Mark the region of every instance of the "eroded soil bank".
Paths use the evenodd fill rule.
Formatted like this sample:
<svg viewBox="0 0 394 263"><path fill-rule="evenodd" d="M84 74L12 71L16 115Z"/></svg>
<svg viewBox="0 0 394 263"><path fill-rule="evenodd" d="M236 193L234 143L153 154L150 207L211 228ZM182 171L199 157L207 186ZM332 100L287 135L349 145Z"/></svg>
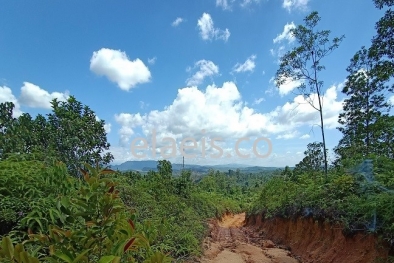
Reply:
<svg viewBox="0 0 394 263"><path fill-rule="evenodd" d="M371 234L359 233L351 237L345 237L343 233L341 225L333 225L328 223L318 222L309 217L305 219L301 218L294 220L276 218L269 220L262 220L262 214L255 216L251 216L247 218L245 224L247 228L261 238L268 238L278 244L284 245L295 255L299 256L302 262L307 263L317 262L322 263L358 263L391 262L387 260L389 249L387 245L383 245L379 242L377 237Z"/></svg>
<svg viewBox="0 0 394 263"><path fill-rule="evenodd" d="M293 256L290 251L275 245L272 241L256 236L254 232L244 226L245 218L245 214L239 214L235 215L226 215L221 221L213 220L210 223L210 235L204 243L204 256L197 262L208 263L290 263L297 263L301 262Z"/></svg>

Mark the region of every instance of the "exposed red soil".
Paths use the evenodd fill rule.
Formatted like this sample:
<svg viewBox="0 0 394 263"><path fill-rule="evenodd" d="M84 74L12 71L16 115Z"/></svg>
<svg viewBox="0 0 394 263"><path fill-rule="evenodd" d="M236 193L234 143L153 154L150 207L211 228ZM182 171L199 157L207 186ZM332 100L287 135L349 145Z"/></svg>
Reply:
<svg viewBox="0 0 394 263"><path fill-rule="evenodd" d="M256 237L252 231L244 227L245 218L245 214L238 214L236 215L227 215L223 217L221 221L213 220L210 223L210 227L211 233L204 243L204 256L197 262L208 263L279 263L300 263L297 259L293 257L289 251L285 249L276 246L272 241Z"/></svg>
<svg viewBox="0 0 394 263"><path fill-rule="evenodd" d="M246 219L246 225L250 231L252 231L261 238L268 238L276 243L287 246L295 255L299 256L303 263L361 263L384 262L394 262L388 260L389 249L387 245L383 245L379 241L377 237L371 234L360 233L356 234L351 237L345 237L342 231L343 228L339 225L335 225L325 222L318 222L311 218L299 218L295 220L276 218L268 220L262 220L262 215L252 216Z"/></svg>

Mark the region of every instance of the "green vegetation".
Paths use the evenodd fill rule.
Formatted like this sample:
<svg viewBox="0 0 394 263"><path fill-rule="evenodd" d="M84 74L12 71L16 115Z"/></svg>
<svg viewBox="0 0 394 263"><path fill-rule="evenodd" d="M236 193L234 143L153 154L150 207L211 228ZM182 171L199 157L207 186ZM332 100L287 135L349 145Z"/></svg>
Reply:
<svg viewBox="0 0 394 263"><path fill-rule="evenodd" d="M342 91L347 97L343 106L343 111L339 116L339 130L344 135L334 150L336 158L329 167L325 166L325 158L324 133L322 129L323 141L308 144L304 159L292 170L287 167L278 175L274 176L264 184L259 197L253 201L252 207L248 211L249 215L262 213L264 218L281 217L288 218L309 217L343 224L345 235L361 231L377 233L393 245L394 238L394 212L392 208L394 203L394 116L390 115L391 106L388 102L388 97L393 90L392 81L394 74L393 26L394 18L392 9L388 9L384 17L376 24L377 35L373 38L371 48L362 47L353 57L347 70L349 74ZM312 63L308 68L305 61L316 56L322 56L326 53L318 49L327 42L326 37L329 31L322 31L318 34L306 30L304 25L292 30L300 46L285 55L277 75L304 77L309 85L316 88L304 93L309 96L313 92L318 93L321 83L315 78L306 77L305 72L314 72L320 67L318 63ZM306 28L316 25L319 18L316 12L305 18ZM389 0L375 0L377 8L391 7L394 2ZM299 88L305 91L305 84ZM319 107L320 115L324 110ZM323 130L323 121L320 126Z"/></svg>
<svg viewBox="0 0 394 263"><path fill-rule="evenodd" d="M329 170L327 183L325 182L323 170L312 178L309 173L297 174L283 171L282 175L275 176L265 184L259 197L253 204L248 214L262 213L266 219L277 216L287 218L306 217L311 216L316 219L343 223L347 234L362 230L380 233L392 241L394 232L394 212L392 208L394 201L394 193L387 191L383 188L393 187L393 178L394 165L393 161L381 158L374 159L375 167L375 181L371 184L360 174L333 169Z"/></svg>
<svg viewBox="0 0 394 263"><path fill-rule="evenodd" d="M118 180L122 181L121 193L123 201L130 207L135 208L138 220L156 228L152 234L156 237L156 241L152 243L152 247L168 252L176 259L199 255L201 251L201 243L207 232L206 219L220 217L226 213L240 212L244 209L242 205L246 197L241 188L231 183L232 179L221 173L213 173L206 176L198 183L192 182L190 172L186 170L178 177L173 177L168 169L171 164L167 161L159 161L158 172L151 172L143 177L137 172L126 172L119 175Z"/></svg>
<svg viewBox="0 0 394 263"><path fill-rule="evenodd" d="M213 172L201 179L198 183L192 181L190 172L185 170L180 177L173 177L171 173L171 164L167 161L159 161L158 172L151 172L144 177L137 172L116 172L109 170L94 169L87 164L89 172L83 171L83 180L70 176L65 165L61 163L39 160L39 156L21 154L11 156L0 163L2 185L7 186L0 189L0 206L2 210L0 218L3 234L8 233L13 241L23 244L31 257L50 262L57 262L61 259L67 262L74 262L79 257L87 262L97 262L102 256L114 256L113 262L133 262L132 259L138 262L155 262L151 257L168 255L176 259L183 259L200 255L202 239L206 236L207 227L205 223L208 218L220 217L226 213L241 212L247 208L242 205L249 202L248 196L251 189L257 193L256 185L250 188L241 184L246 182L241 174L230 177L220 172ZM4 247L0 252L0 258L4 257L9 259L9 248ZM133 248L124 253L127 242L134 239ZM4 244L11 241L4 239Z"/></svg>
<svg viewBox="0 0 394 263"><path fill-rule="evenodd" d="M94 112L87 106L83 105L71 96L68 100L59 102L55 98L52 102L52 112L45 117L40 114L34 119L27 113L22 114L19 118L13 118L14 103L10 102L0 104L0 129L2 133L0 137L0 149L2 150L0 158L6 158L8 154L17 153L44 153L57 159L65 163L72 174L77 176L81 176L79 168L81 162L87 163L94 166L98 161L101 166L109 164L113 159L112 153L103 153L109 149L110 144L107 141L106 133L104 127L104 121L98 121Z"/></svg>
<svg viewBox="0 0 394 263"><path fill-rule="evenodd" d="M156 257L162 257L162 263L171 259L165 255L150 248L148 239L135 228L134 219L135 215L121 200L115 182L103 176L114 172L110 170L94 168L86 164L87 171L81 169L83 180L68 175L66 165L60 162L49 164L35 160L25 160L33 156L21 154L1 162L2 168L1 178L6 181L7 188L1 188L1 207L6 207L6 213L2 213L1 222L5 222L14 229L8 235L3 237L0 249L1 262L119 262L126 260L133 262L140 257L144 257L144 262L157 262ZM30 177L22 176L27 172Z"/></svg>
<svg viewBox="0 0 394 263"><path fill-rule="evenodd" d="M94 112L71 97L67 102L53 102L53 113L49 114L47 119L39 114L34 120L27 113L17 118L12 118L13 105L9 103L0 104L1 112L1 146L3 150L0 163L0 233L1 237L0 262L165 262L173 260L179 261L201 255L201 243L207 232L207 219L224 216L224 214L245 211L251 200L251 193L258 194L258 188L266 177L261 175L244 175L238 170L229 174L211 170L207 175L192 179L191 171L183 170L180 176L174 176L171 163L165 160L158 161L157 172L151 171L144 175L133 171L119 172L104 168L103 164L107 163L113 156L102 153L108 147L102 121L97 121Z"/></svg>
<svg viewBox="0 0 394 263"><path fill-rule="evenodd" d="M300 46L285 54L277 74L278 85L288 78L305 81L299 88L301 93L320 114L322 141L308 144L304 159L291 170L288 166L282 171L268 171L255 174L231 170L227 173L211 170L207 174L195 176L188 170L182 170L179 176L174 176L171 163L165 160L158 161L157 170L143 174L133 171L120 172L105 168L114 157L107 151L109 147L104 128L104 121L98 121L93 111L72 97L64 102L52 101L52 112L46 116L39 115L34 119L28 114L13 118L14 105L10 102L0 104L0 262L162 262L181 261L201 255L201 243L207 232L207 219L221 217L225 214L247 211L249 215L261 213L267 218L278 216L288 218L309 217L343 223L347 235L361 230L379 233L393 244L394 238L394 135L394 118L390 113L391 106L387 102L387 94L393 91L394 61L393 29L394 13L389 9L376 25L377 33L370 48L362 47L351 60L347 70L349 75L342 92L348 96L338 120L343 137L335 149L336 159L329 167L324 136L323 114L324 110L320 100L323 93L323 83L316 74L325 68L320 64L322 58L338 47L343 37L335 38L330 45L328 38L329 30L315 31L319 17L316 11L305 18L305 24L291 30ZM393 0L374 0L378 8L389 7L394 4ZM317 108L311 98L311 93L316 93L319 101Z"/></svg>

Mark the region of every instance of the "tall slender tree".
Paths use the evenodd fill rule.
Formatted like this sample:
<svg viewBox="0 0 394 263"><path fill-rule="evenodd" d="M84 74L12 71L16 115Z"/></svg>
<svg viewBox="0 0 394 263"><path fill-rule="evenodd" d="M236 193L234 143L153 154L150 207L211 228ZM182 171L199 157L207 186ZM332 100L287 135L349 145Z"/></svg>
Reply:
<svg viewBox="0 0 394 263"><path fill-rule="evenodd" d="M393 86L390 86L390 81L394 75L394 11L390 8L385 11L385 15L377 22L375 27L377 31L376 35L373 37L371 46L368 50L364 47L354 55L348 68L349 76L343 92L351 98L345 100L344 111L339 117L339 123L343 125L339 129L344 135L335 149L337 156L336 164L354 164L354 161L360 161L368 155L372 154L392 158L394 157L393 147L394 135L394 117L389 115L390 105L388 102L389 93L393 91ZM394 0L374 0L375 6L380 9L394 5Z"/></svg>
<svg viewBox="0 0 394 263"><path fill-rule="evenodd" d="M275 77L275 82L278 87L289 81L300 81L301 85L297 87L297 90L312 107L319 112L323 148L324 162L324 170L327 180L327 172L328 168L326 143L325 139L323 113L323 104L324 84L318 73L325 69L321 62L327 56L339 47L340 42L343 40L344 36L334 38L330 41L329 39L330 31L326 30L317 31L316 28L320 19L318 12L314 11L304 19L305 25L300 25L290 31L295 38L299 45L288 52L282 57L280 65ZM315 101L315 95L317 98L317 104Z"/></svg>
<svg viewBox="0 0 394 263"><path fill-rule="evenodd" d="M342 92L349 96L344 102L343 111L339 116L339 123L343 126L338 128L343 133L343 137L334 151L335 151L339 159L343 160L351 157L351 159L363 159L372 153L376 152L381 147L380 138L383 134L381 123L379 121L382 116L387 116L391 107L388 103L386 93L388 89L383 80L377 76L375 70L376 62L371 54L371 51L363 47L353 57L347 70L349 75Z"/></svg>

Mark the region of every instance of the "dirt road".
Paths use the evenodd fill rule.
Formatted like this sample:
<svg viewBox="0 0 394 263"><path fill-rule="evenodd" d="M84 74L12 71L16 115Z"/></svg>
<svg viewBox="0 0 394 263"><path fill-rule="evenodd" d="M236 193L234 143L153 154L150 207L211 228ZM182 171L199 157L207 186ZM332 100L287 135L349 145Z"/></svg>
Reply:
<svg viewBox="0 0 394 263"><path fill-rule="evenodd" d="M258 233L254 233L250 230L242 226L245 218L245 214L238 214L225 216L221 221L212 221L210 224L211 233L205 242L204 245L205 252L203 258L199 261L202 263L281 263L301 263L297 259L293 257L289 251L282 248L278 248L271 240L265 240L258 236Z"/></svg>

